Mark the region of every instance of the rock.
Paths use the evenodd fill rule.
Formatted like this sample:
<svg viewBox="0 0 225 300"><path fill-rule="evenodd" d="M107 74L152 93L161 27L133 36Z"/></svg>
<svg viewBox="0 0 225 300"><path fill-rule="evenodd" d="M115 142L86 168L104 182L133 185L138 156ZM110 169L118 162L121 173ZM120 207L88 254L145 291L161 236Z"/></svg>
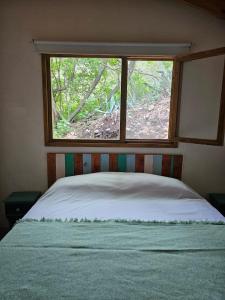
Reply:
<svg viewBox="0 0 225 300"><path fill-rule="evenodd" d="M150 105L148 108L149 112L150 111L154 109L154 105Z"/></svg>

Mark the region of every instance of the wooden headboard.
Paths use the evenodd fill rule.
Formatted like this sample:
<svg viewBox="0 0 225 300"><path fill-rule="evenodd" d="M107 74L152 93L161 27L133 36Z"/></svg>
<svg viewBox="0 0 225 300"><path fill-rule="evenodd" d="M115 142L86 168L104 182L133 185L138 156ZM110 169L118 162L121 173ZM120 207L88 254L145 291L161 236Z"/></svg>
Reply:
<svg viewBox="0 0 225 300"><path fill-rule="evenodd" d="M92 173L101 171L104 172L110 171L129 172L142 172L165 176L180 179L182 175L182 165L183 155L151 154L140 154L118 153L48 153L47 156L48 178L48 185L50 186L59 178L69 176Z"/></svg>

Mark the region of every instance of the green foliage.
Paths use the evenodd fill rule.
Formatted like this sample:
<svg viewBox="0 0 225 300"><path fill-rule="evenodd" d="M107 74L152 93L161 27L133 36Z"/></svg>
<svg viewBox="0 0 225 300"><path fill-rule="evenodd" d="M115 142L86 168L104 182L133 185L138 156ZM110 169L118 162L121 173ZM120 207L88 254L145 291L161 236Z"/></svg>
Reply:
<svg viewBox="0 0 225 300"><path fill-rule="evenodd" d="M136 106L141 105L155 101L159 100L164 97L169 97L171 88L172 72L173 63L170 61L136 61L135 67L128 83L128 106Z"/></svg>
<svg viewBox="0 0 225 300"><path fill-rule="evenodd" d="M64 119L62 119L57 122L55 127L54 128L53 134L54 138L60 138L66 134L70 132L71 129L70 122Z"/></svg>
<svg viewBox="0 0 225 300"><path fill-rule="evenodd" d="M93 58L53 57L50 62L51 66L51 77L52 99L54 108L53 113L53 125L55 137L62 137L70 131L72 123L92 117L97 117L120 109L121 87L121 59L117 58ZM159 100L164 97L169 97L171 88L171 80L173 63L169 61L135 61L130 61L128 69L128 107L139 106Z"/></svg>

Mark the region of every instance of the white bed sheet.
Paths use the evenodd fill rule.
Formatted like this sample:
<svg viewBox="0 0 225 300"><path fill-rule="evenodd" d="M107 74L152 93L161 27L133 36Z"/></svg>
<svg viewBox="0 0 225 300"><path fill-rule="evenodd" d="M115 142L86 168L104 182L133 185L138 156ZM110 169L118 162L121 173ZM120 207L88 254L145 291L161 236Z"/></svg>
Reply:
<svg viewBox="0 0 225 300"><path fill-rule="evenodd" d="M198 221L225 221L224 217L202 197L179 180L150 174L136 173L104 172L98 173L68 177L60 179L44 194L24 217L24 219L30 218L40 220L41 218L54 219L88 219L92 220L97 219L103 220L112 219L141 220L146 221L187 221L191 220Z"/></svg>

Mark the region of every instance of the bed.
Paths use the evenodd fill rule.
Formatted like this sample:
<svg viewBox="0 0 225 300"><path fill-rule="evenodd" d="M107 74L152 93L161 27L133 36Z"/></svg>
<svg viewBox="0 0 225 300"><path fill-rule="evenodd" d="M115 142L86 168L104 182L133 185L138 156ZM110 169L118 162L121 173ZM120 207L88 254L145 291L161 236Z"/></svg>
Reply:
<svg viewBox="0 0 225 300"><path fill-rule="evenodd" d="M98 154L48 153L48 174L49 188L33 207L0 243L0 299L170 299L225 299L225 218L203 198L180 180L182 175L182 155L108 154Z"/></svg>

